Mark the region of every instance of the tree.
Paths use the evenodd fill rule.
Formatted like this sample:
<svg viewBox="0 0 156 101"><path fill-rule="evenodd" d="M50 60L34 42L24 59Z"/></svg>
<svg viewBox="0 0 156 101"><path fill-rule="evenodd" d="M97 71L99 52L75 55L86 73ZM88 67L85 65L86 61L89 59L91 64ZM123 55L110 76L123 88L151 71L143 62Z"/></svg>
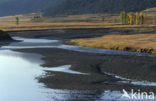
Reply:
<svg viewBox="0 0 156 101"><path fill-rule="evenodd" d="M131 24L131 25L135 24L139 25L140 24L144 24L145 23L146 15L145 13L141 12L135 12L137 13L131 12L127 13L124 11L123 10L120 14L120 20L121 24Z"/></svg>
<svg viewBox="0 0 156 101"><path fill-rule="evenodd" d="M144 13L142 12L140 12L140 19L139 17L140 21L139 20L140 24L144 24Z"/></svg>
<svg viewBox="0 0 156 101"><path fill-rule="evenodd" d="M127 21L127 13L124 11L123 10L120 14L120 20L121 24L128 24L126 23Z"/></svg>
<svg viewBox="0 0 156 101"><path fill-rule="evenodd" d="M18 26L19 22L19 17L16 17L16 23Z"/></svg>
<svg viewBox="0 0 156 101"><path fill-rule="evenodd" d="M136 19L135 24L138 24L136 25L140 24L139 18L140 18L138 11L137 13L136 11L136 18L135 16Z"/></svg>
<svg viewBox="0 0 156 101"><path fill-rule="evenodd" d="M129 12L128 15L129 20L129 24L133 25L135 22L135 16L134 12Z"/></svg>

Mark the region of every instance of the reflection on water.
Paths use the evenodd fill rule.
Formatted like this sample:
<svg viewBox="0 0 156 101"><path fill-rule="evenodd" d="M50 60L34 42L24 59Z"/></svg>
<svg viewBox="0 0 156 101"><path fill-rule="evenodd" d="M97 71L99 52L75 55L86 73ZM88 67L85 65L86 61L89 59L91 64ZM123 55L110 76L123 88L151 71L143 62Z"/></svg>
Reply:
<svg viewBox="0 0 156 101"><path fill-rule="evenodd" d="M148 55L150 54L145 54L134 52L113 51L111 50L99 49L83 47L65 45L61 44L61 42L56 40L36 39L28 39L24 38L14 37L16 39L21 40L25 40L22 42L15 42L8 46L3 46L0 51L0 101L78 101L83 100L91 101L89 100L102 101L128 101L130 100L122 97L122 93L118 91L99 91L77 90L67 90L51 89L45 88L43 84L37 82L36 77L43 76L45 75L45 70L59 72L63 72L73 74L75 74L82 75L86 73L83 73L71 70L70 69L70 65L61 66L53 68L43 68L39 65L45 63L41 60L42 56L33 54L28 54L16 52L11 51L10 49L32 48L58 48L77 51L83 52L100 53L112 54L133 55Z"/></svg>
<svg viewBox="0 0 156 101"><path fill-rule="evenodd" d="M1 50L0 53L0 95L0 101L52 101L49 99L53 99L50 97L57 97L54 99L63 99L66 93L67 95L68 93L67 100L70 95L71 92L70 91L58 90L51 90L46 88L45 89L43 84L39 84L35 78L44 74L43 70L48 70L39 66L44 62L40 60L41 56L32 54L25 54L11 51L7 50ZM30 58L32 58L30 62L29 58L29 56L31 56ZM70 69L66 71L70 71L71 73ZM62 65L60 68L63 67ZM74 71L71 72L75 73L74 72ZM77 92L76 90L75 93ZM63 95L62 93L63 91Z"/></svg>
<svg viewBox="0 0 156 101"><path fill-rule="evenodd" d="M69 65L62 66L58 67L53 68L55 69L49 69L45 68L45 69L40 66L40 65L44 62L40 60L41 56L40 55L30 54L25 54L8 50L1 50L0 53L0 101L58 101L65 101L74 100L72 101L79 100L97 100L106 99L104 96L106 92L101 91L97 91L77 90L61 90L44 88L44 85L40 83L39 84L35 78L39 76L44 75L44 70L62 71L65 69L66 74L67 73L70 72L68 73L84 74L82 73L70 70L69 69L69 68L63 68L69 66ZM117 97L116 96L121 98L121 93L118 93L118 95L115 93L110 92L110 94L108 94L115 97L111 99L115 99ZM31 62L29 59L30 56ZM110 97L108 96L107 96L108 99Z"/></svg>
<svg viewBox="0 0 156 101"><path fill-rule="evenodd" d="M43 90L37 88L42 85L38 84L36 80L33 78L42 74L42 72L39 68L38 70L39 65L36 60L34 63L29 61L29 60L22 58L24 54L14 52L6 50L4 51L0 51L0 88L0 101L42 101L46 100L43 93L43 95L37 92L41 92ZM40 61L41 60L37 61L40 62Z"/></svg>
<svg viewBox="0 0 156 101"><path fill-rule="evenodd" d="M53 40L43 39L39 39L29 38L15 37L11 37L15 40L17 40L25 42L28 42L32 43L30 42L34 43L32 42L39 43L47 43L54 42L58 42L58 40Z"/></svg>

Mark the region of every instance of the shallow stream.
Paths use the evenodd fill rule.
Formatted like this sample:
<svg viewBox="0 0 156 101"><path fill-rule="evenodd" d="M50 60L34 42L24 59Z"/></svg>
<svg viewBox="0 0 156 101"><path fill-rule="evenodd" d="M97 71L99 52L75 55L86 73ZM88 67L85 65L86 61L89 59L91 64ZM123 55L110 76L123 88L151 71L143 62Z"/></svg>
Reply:
<svg viewBox="0 0 156 101"><path fill-rule="evenodd" d="M97 49L93 48L83 47L68 45L63 45L61 41L57 40L37 39L14 37L14 39L22 41L20 42L16 42L9 44L11 45L1 47L0 50L0 101L55 101L60 100L58 101L81 100L94 100L98 101L105 100L115 100L117 101L126 100L128 101L129 99L122 97L122 92L116 91L99 91L77 90L69 90L51 89L44 87L44 84L38 82L36 78L37 77L41 76L45 76L45 70L59 72L61 72L80 75L91 75L89 74L76 71L70 70L71 65L69 64L62 66L55 67L51 68L42 67L41 65L45 62L41 60L42 56L37 54L31 54L12 51L15 49L34 48L58 48L76 51L83 52L96 53L113 54L128 55L149 56L156 56L154 55L142 53L118 51L102 49Z"/></svg>

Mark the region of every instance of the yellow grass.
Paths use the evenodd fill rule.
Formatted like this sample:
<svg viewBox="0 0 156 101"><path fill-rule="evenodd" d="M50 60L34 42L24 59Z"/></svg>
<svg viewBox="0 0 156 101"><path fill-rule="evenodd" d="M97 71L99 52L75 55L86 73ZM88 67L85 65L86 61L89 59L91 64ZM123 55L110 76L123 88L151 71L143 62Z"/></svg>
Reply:
<svg viewBox="0 0 156 101"><path fill-rule="evenodd" d="M156 24L152 24L138 25L120 25L120 19L119 15L103 14L91 14L77 15L73 15L57 17L43 17L42 16L41 21L33 21L32 19L35 14L34 13L32 14L19 15L13 16L0 17L0 29L4 30L5 31L12 31L29 30L36 30L53 29L63 29L80 28L123 28L146 27L156 27ZM19 23L21 24L17 25L16 24L16 16L18 16L20 21Z"/></svg>
<svg viewBox="0 0 156 101"><path fill-rule="evenodd" d="M146 28L152 27L156 27L156 8L153 8L143 11L147 14L146 23L145 25L121 25L120 22L120 14L90 14L74 15L55 17L43 17L42 16L41 21L34 21L32 20L33 16L37 15L41 15L40 13L36 13L20 15L10 16L0 17L0 29L7 31L11 31L26 30L36 30L53 29L62 29L79 28L131 28L138 27L136 28L143 27L148 27ZM20 21L20 25L16 25L16 16L18 16Z"/></svg>
<svg viewBox="0 0 156 101"><path fill-rule="evenodd" d="M93 47L100 48L115 49L124 50L133 51L146 52L155 53L156 51L156 34L139 34L135 35L107 35L102 37L92 38L84 39L80 39L72 40L68 41L68 43L77 45L82 46Z"/></svg>
<svg viewBox="0 0 156 101"><path fill-rule="evenodd" d="M28 30L36 30L53 29L63 29L80 28L114 28L119 27L117 28L124 27L155 27L156 25L124 25L120 25L120 19L119 15L101 14L93 14L77 15L73 15L58 17L43 17L41 21L33 21L32 18L35 15L33 14L28 14L24 15L20 15L12 16L0 17L0 29L4 30L5 31L11 31ZM20 20L20 24L18 25L16 25L16 16L18 16Z"/></svg>
<svg viewBox="0 0 156 101"><path fill-rule="evenodd" d="M152 8L144 11L147 15L146 22L146 24L142 25L121 25L120 22L120 18L118 13L118 15L106 14L94 14L74 15L55 17L42 17L41 20L37 21L32 20L33 16L36 15L35 13L31 14L20 15L12 16L0 17L0 29L4 30L5 31L12 31L31 30L37 30L56 29L64 29L83 28L118 28L118 30L126 30L126 29L135 31L136 32L140 33L152 31L156 31L154 29L156 26L156 8ZM142 34L138 35L114 35L99 37L100 38L85 39L71 40L70 43L82 46L86 46L93 47L102 48L115 49L126 50L128 49L132 51L144 51L148 52L152 50L153 53L156 52L156 43L155 38L156 40L156 35L152 34L148 34L144 35L145 34ZM18 16L20 21L18 26L17 24L16 26L16 16ZM144 50L147 48L149 50Z"/></svg>
<svg viewBox="0 0 156 101"><path fill-rule="evenodd" d="M4 17L0 17L0 29L4 30L5 31L10 31L27 30L35 30L52 29L58 29L75 28L104 28L105 26L114 25L114 22L117 21L119 22L119 19L117 15L114 15L110 17L110 15L105 14L101 14L97 15L95 14L77 15L68 16L56 17L43 17L42 16L41 21L33 21L32 19L34 15L35 14L27 14L23 15L9 16ZM20 21L19 23L21 24L17 25L16 24L16 16L18 16ZM115 20L112 20L113 19Z"/></svg>

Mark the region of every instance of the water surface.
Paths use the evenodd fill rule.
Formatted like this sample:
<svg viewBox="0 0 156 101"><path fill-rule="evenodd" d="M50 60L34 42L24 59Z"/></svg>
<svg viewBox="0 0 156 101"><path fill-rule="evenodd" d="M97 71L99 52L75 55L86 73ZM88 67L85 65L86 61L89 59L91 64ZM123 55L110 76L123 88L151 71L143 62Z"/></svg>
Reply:
<svg viewBox="0 0 156 101"><path fill-rule="evenodd" d="M78 72L76 71L70 70L70 65L60 66L52 68L42 68L40 65L45 62L39 59L43 56L41 56L36 54L29 54L11 51L9 50L1 50L0 53L0 78L1 76L0 83L0 101L66 101L85 100L93 100L98 101L105 100L109 99L114 100L118 98L118 101L119 101L126 98L122 98L122 93L118 91L100 91L80 90L73 90L53 89L49 89L44 87L44 84L40 83L38 83L36 77L43 76L45 76L45 69L46 71L48 70L58 72L62 72L79 75L84 75L85 73ZM53 76L55 75L50 75Z"/></svg>
<svg viewBox="0 0 156 101"><path fill-rule="evenodd" d="M0 53L0 78L1 76L0 83L0 101L46 101L44 94L40 94L39 92L42 92L42 89L37 89L42 85L36 82L35 77L40 75L42 72L39 68L38 70L39 64L41 61L36 59L27 60L26 58L22 58L27 54L25 54L14 52L7 50L1 50ZM35 56L36 58L36 55L31 54L33 58ZM35 60L36 61L31 61L31 60ZM38 58L38 55L37 56Z"/></svg>
<svg viewBox="0 0 156 101"><path fill-rule="evenodd" d="M13 39L18 40L23 42L17 42L13 43L8 46L4 46L0 48L3 49L17 49L32 48L57 48L69 50L81 52L92 53L108 54L119 55L128 55L143 56L147 56L156 57L156 55L154 54L145 53L133 52L124 51L116 50L101 49L97 48L84 47L71 45L64 45L62 42L62 40L56 40L40 39L27 38L17 37L13 37Z"/></svg>
<svg viewBox="0 0 156 101"><path fill-rule="evenodd" d="M62 66L55 67L51 68L44 68L40 65L44 63L45 62L41 60L42 56L37 54L30 54L11 51L14 49L33 48L57 48L70 50L82 52L94 53L109 54L131 55L144 56L154 56L154 55L142 53L134 52L115 51L113 50L99 49L86 47L82 47L69 45L65 45L59 40L37 39L28 38L14 37L14 39L22 41L23 42L16 42L12 43L8 46L4 46L0 48L0 80L0 101L58 101L67 101L72 100L74 101L78 99L81 100L93 100L97 101L106 100L127 101L128 99L122 97L122 92L118 91L100 91L78 90L73 90L51 89L45 88L43 83L38 83L36 77L45 76L45 71L49 71L60 72L69 73L75 75L86 75L86 73L70 70L71 65L69 64ZM51 75L49 76L53 76L55 75Z"/></svg>
<svg viewBox="0 0 156 101"><path fill-rule="evenodd" d="M70 70L70 65L60 66L56 67L52 69L48 68L42 68L40 65L44 63L42 60L39 59L43 56L33 54L29 54L17 52L15 52L8 50L1 50L0 53L0 78L1 76L0 83L0 101L50 101L53 99L50 97L56 97L58 100L63 99L61 92L67 93L69 94L67 98L67 100L70 95L70 90L69 92L68 90L56 90L45 88L43 84L37 82L37 81L36 77L43 76L44 76L45 72L44 73L45 70L63 72L82 75L83 73ZM75 93L78 92L76 90ZM74 89L73 91L71 91L72 92L74 92Z"/></svg>

